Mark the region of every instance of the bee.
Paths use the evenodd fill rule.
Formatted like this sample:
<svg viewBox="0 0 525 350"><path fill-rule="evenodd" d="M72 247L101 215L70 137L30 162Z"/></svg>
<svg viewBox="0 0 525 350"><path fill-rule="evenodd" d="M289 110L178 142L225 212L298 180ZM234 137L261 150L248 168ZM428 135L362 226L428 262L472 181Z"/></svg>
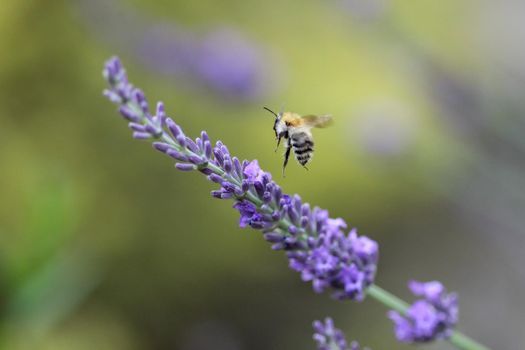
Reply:
<svg viewBox="0 0 525 350"><path fill-rule="evenodd" d="M314 147L313 137L311 131L312 127L323 128L332 123L332 117L328 115L317 116L313 115L300 116L299 114L291 112L281 112L277 113L266 107L263 108L275 116L275 120L273 128L275 132L277 143L276 152L279 147L282 138L286 139L283 168L283 178L285 175L285 169L287 165L292 148L297 161L307 170L306 164L310 161L313 155Z"/></svg>

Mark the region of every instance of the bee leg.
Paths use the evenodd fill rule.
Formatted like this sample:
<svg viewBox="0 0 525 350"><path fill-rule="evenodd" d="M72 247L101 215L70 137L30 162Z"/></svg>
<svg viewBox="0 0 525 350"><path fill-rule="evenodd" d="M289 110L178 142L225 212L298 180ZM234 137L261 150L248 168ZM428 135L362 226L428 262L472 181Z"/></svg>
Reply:
<svg viewBox="0 0 525 350"><path fill-rule="evenodd" d="M276 152L278 150L281 140L282 137L280 136L278 137L277 138L277 145L274 152Z"/></svg>
<svg viewBox="0 0 525 350"><path fill-rule="evenodd" d="M308 172L309 170L309 168L304 165L303 164L303 168L307 170Z"/></svg>
<svg viewBox="0 0 525 350"><path fill-rule="evenodd" d="M283 169L283 177L285 177L285 169L287 165L289 159L291 148L291 142L289 138L286 146L286 150L284 158Z"/></svg>

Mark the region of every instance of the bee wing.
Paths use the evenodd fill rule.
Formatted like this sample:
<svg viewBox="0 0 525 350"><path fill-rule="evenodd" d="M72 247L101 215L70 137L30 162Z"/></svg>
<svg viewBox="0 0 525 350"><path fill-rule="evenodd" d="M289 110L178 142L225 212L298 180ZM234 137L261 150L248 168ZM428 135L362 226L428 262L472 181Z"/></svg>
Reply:
<svg viewBox="0 0 525 350"><path fill-rule="evenodd" d="M332 124L333 122L331 115L326 115L318 116L312 115L308 115L303 117L305 124L311 127L322 128L326 127Z"/></svg>

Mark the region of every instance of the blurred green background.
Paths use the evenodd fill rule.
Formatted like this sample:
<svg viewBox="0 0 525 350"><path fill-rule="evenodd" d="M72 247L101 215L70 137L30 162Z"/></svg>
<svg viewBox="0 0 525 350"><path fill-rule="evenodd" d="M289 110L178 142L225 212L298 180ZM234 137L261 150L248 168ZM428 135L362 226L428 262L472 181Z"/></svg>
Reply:
<svg viewBox="0 0 525 350"><path fill-rule="evenodd" d="M374 349L411 349L396 342L384 307L368 299L362 304L332 301L328 295L317 295L288 266L282 253L271 251L257 231L238 229L238 216L229 203L211 199L208 192L214 187L198 175L174 171L171 160L152 149L148 143L132 140L124 122L100 92L105 87L101 74L104 61L114 54L121 57L133 82L144 89L151 102L164 100L168 113L192 136L206 128L213 139L222 139L239 158L258 159L288 193L298 193L308 202L326 208L380 243L381 255L377 283L407 299L406 281L438 279L460 294L460 330L498 350L525 348L525 254L525 175L525 45L525 5L517 0L444 1L352 0L254 2L234 0L193 2L129 0L3 1L0 7L0 195L0 345L2 349L229 349L313 349L311 321L331 315L348 336ZM316 155L308 173L291 161L285 179L280 176L282 155L274 152L273 121L261 106L282 107L303 114L333 114L335 127L315 131ZM446 342L426 345L427 349L452 349Z"/></svg>

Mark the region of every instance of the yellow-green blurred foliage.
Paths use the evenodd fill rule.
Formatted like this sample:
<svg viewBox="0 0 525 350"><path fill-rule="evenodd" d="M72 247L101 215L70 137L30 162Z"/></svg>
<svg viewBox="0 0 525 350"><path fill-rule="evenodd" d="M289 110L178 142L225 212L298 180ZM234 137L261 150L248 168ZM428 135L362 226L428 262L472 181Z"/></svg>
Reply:
<svg viewBox="0 0 525 350"><path fill-rule="evenodd" d="M386 0L268 1L176 1L4 0L0 9L0 346L6 349L230 349L314 349L310 321L332 315L348 337L376 349L410 349L396 342L384 308L370 300L362 304L335 302L326 295L317 295L288 267L283 253L271 251L258 232L238 229L238 218L230 203L210 199L211 185L201 175L176 172L170 159L153 150L148 143L133 140L123 120L101 93L104 85L101 73L104 60L115 54L121 58L133 83L144 89L151 102L164 100L168 113L192 136L205 128L213 139L222 139L239 158L256 159L288 193L299 193L305 201L321 206L379 242L382 251L377 283L407 298L406 281L438 279L460 294L461 330L498 349L525 348L521 327L524 321L523 214L525 207L523 137L525 54L519 32L525 32L523 8L517 1L410 1ZM248 100L224 96L189 75L164 76L138 57L134 46L139 34L160 23L200 38L218 28L229 28L259 50L263 92ZM261 106L282 107L300 113L333 114L335 126L315 131L316 155L308 172L292 161L285 178L281 178L282 155L274 152L272 120ZM444 342L428 348L448 349Z"/></svg>

